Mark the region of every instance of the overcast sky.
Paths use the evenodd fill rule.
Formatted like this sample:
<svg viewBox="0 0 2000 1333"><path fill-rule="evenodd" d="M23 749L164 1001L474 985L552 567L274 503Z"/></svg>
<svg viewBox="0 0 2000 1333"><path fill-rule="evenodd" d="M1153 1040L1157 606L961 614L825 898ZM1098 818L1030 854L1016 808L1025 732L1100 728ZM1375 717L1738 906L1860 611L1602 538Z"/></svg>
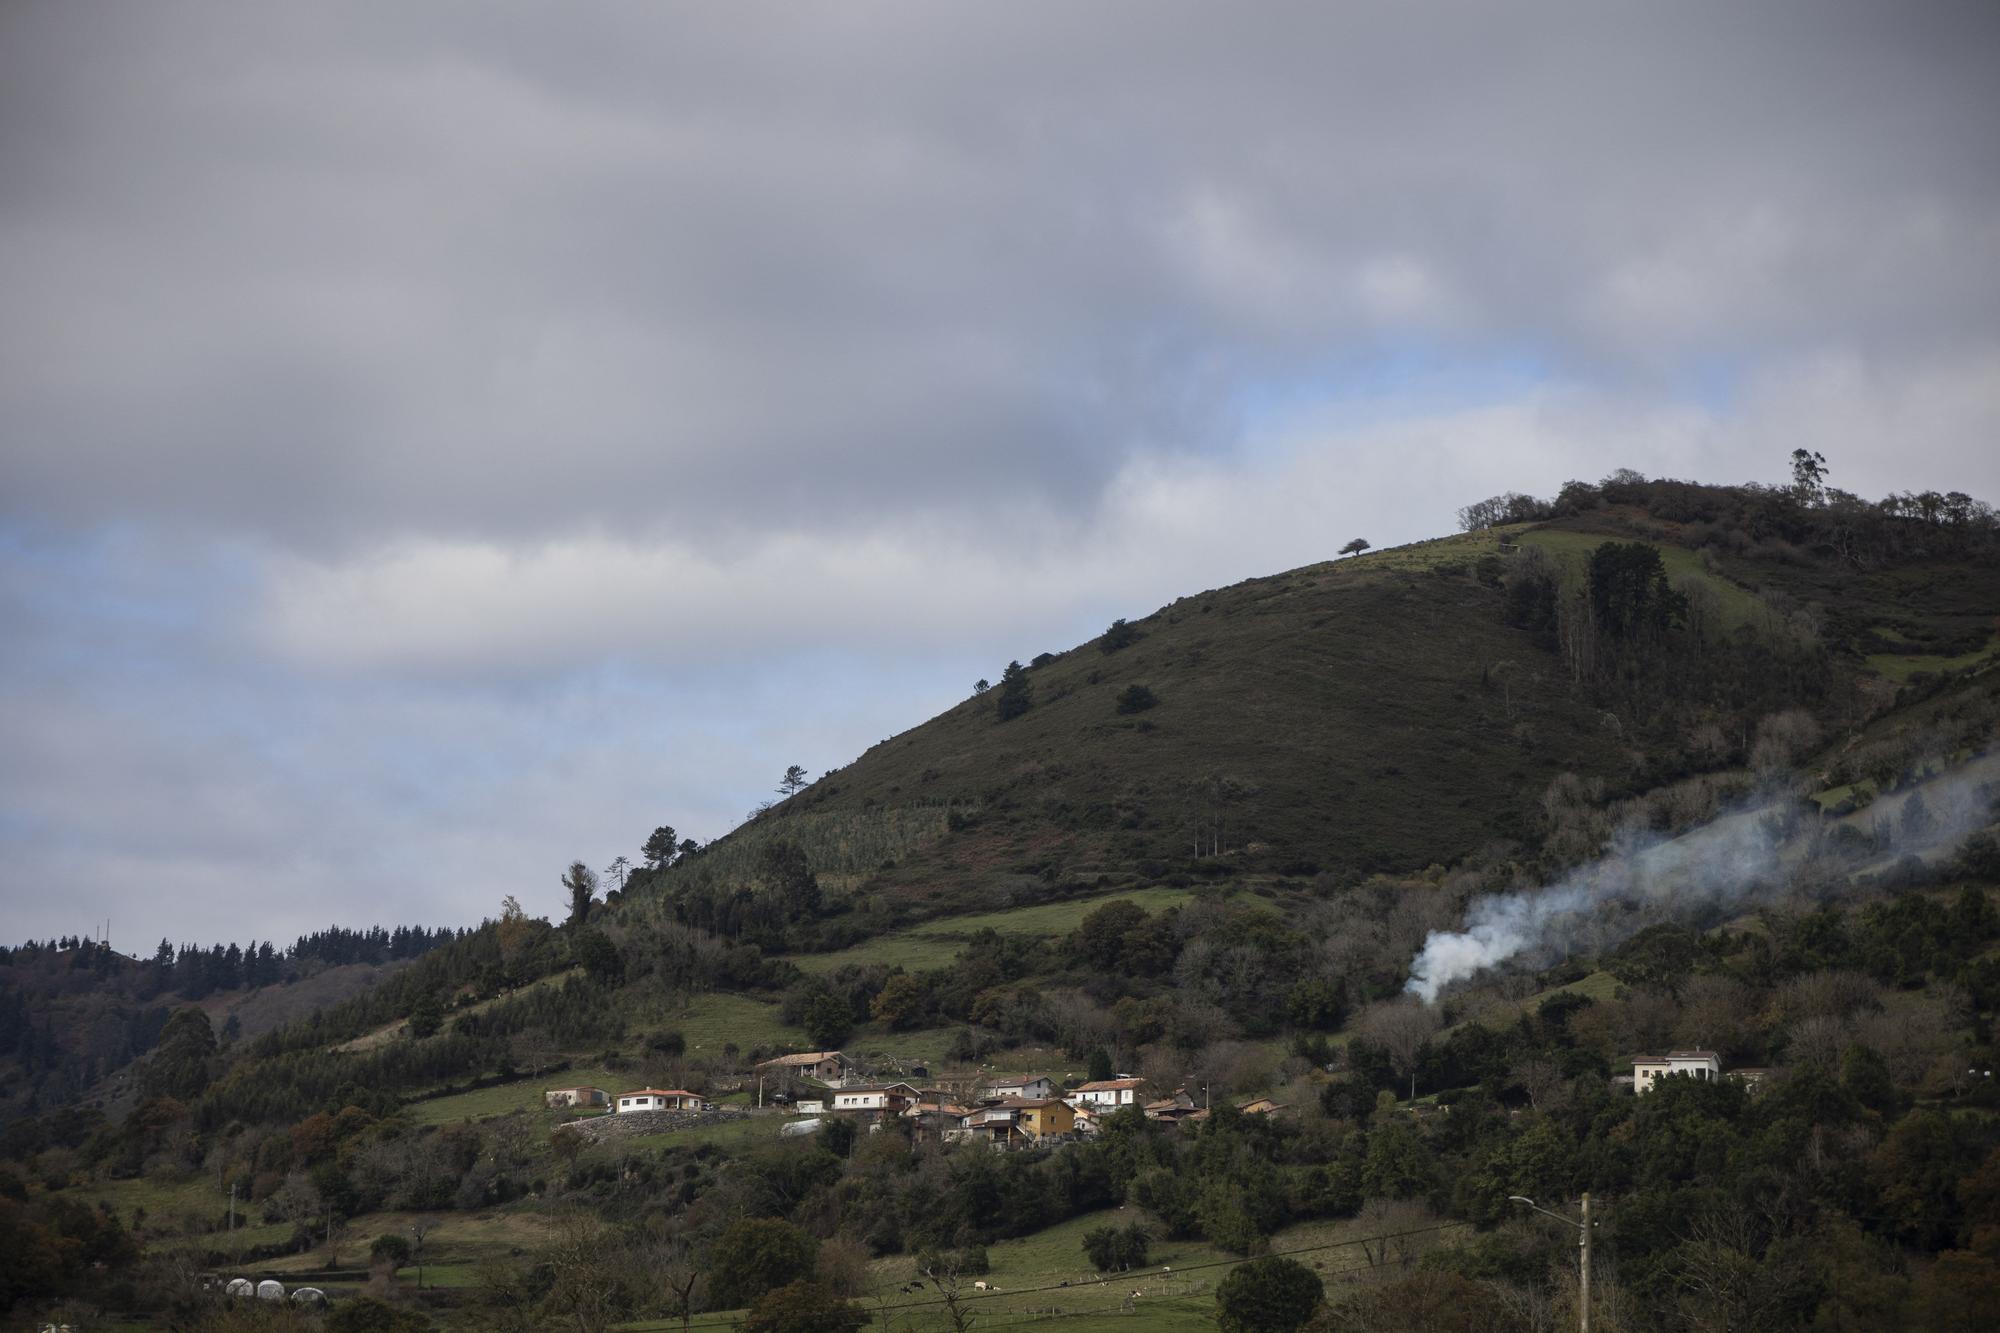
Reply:
<svg viewBox="0 0 2000 1333"><path fill-rule="evenodd" d="M508 894L555 913L563 864L631 855L659 822L704 840L728 831L794 761L816 774L961 699L974 679L1189 593L1325 558L1354 535L1384 545L1440 534L1467 500L1631 469L1715 481L1782 480L1790 448L1817 447L1847 489L1961 488L2000 502L2000 21L1991 3L1283 5L1053 4L12 3L0 8L0 926L10 942L112 923L114 943L289 937L320 923L472 923Z"/></svg>

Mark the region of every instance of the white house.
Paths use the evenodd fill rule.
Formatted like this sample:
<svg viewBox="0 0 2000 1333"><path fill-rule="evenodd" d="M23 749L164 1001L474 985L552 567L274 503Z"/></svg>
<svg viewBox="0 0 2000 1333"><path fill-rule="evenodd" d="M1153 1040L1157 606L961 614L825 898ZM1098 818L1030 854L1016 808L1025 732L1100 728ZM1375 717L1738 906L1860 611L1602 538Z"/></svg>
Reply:
<svg viewBox="0 0 2000 1333"><path fill-rule="evenodd" d="M1088 1106L1098 1111L1112 1111L1139 1103L1144 1080L1128 1077L1088 1082L1077 1087L1065 1099L1074 1107Z"/></svg>
<svg viewBox="0 0 2000 1333"><path fill-rule="evenodd" d="M918 1099L919 1091L907 1082L873 1086L867 1085L837 1089L827 1099L831 1110L839 1112L888 1112L899 1113Z"/></svg>
<svg viewBox="0 0 2000 1333"><path fill-rule="evenodd" d="M1635 1094L1644 1094L1656 1089L1660 1078L1677 1075L1710 1082L1718 1080L1722 1073L1719 1056L1710 1050L1669 1051L1665 1056L1640 1056L1633 1059L1633 1081Z"/></svg>
<svg viewBox="0 0 2000 1333"><path fill-rule="evenodd" d="M609 1094L601 1088L585 1086L581 1087L550 1089L544 1091L545 1105L550 1108L577 1107L602 1107L609 1104Z"/></svg>
<svg viewBox="0 0 2000 1333"><path fill-rule="evenodd" d="M1053 1083L1047 1076L1024 1075L1017 1077L995 1077L980 1085L980 1096L981 1100L1002 1100L1010 1098L1036 1100L1048 1098L1053 1090Z"/></svg>
<svg viewBox="0 0 2000 1333"><path fill-rule="evenodd" d="M699 1110L703 1101L699 1094L683 1090L662 1090L646 1088L620 1094L617 1099L616 1112L621 1113L674 1109Z"/></svg>

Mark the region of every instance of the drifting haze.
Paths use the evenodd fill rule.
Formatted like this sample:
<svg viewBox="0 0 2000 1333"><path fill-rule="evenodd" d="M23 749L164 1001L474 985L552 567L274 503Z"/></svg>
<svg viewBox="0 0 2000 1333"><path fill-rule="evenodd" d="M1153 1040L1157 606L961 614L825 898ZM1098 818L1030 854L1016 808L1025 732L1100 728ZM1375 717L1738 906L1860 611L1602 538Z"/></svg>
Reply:
<svg viewBox="0 0 2000 1333"><path fill-rule="evenodd" d="M469 921L509 892L550 911L565 862L627 854L661 821L704 839L726 830L792 761L819 772L960 698L971 680L1189 592L1323 558L1355 534L1381 545L1436 534L1467 499L1612 471L1777 481L1790 448L1811 443L1860 494L1927 486L2000 494L2000 179L1991 127L2000 67L1989 5L1265 7L1253 15L1177 5L660 7L434 4L85 6L44 2L0 11L0 756L0 899L13 937L79 930L111 915L118 944L291 932L328 919Z"/></svg>
<svg viewBox="0 0 2000 1333"><path fill-rule="evenodd" d="M1469 904L1463 931L1431 931L1412 966L1406 990L1430 1004L1452 983L1510 963L1542 968L1570 953L1601 954L1650 925L1665 922L1699 925L1779 901L1802 887L1838 893L1864 868L1878 869L1904 854L1932 858L1948 854L1994 817L1993 782L2000 764L1988 760L1920 787L1930 819L1914 830L1898 819L1908 796L1885 798L1853 821L1892 841L1888 850L1839 845L1829 838L1830 826L1800 819L1796 800L1729 813L1676 838L1635 832L1622 836L1608 854L1538 889L1482 897Z"/></svg>

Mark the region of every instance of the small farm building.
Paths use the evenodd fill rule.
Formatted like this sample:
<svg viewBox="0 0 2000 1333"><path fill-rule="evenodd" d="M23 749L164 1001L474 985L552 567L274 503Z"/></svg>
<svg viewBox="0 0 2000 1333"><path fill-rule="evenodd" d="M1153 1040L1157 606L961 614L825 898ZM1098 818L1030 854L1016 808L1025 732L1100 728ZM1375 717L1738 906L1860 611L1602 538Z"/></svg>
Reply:
<svg viewBox="0 0 2000 1333"><path fill-rule="evenodd" d="M762 1062L755 1068L767 1077L788 1074L798 1077L811 1078L827 1084L837 1084L846 1077L850 1065L840 1051L815 1051L783 1056Z"/></svg>

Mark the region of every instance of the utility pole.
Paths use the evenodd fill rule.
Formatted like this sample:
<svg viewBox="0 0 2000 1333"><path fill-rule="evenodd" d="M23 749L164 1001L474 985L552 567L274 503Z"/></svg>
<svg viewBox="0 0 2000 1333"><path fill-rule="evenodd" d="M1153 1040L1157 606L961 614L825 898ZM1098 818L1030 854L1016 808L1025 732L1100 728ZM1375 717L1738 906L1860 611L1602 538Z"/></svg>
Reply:
<svg viewBox="0 0 2000 1333"><path fill-rule="evenodd" d="M227 1231L233 1236L234 1216L234 1207L237 1190L236 1182L231 1182L230 1191Z"/></svg>
<svg viewBox="0 0 2000 1333"><path fill-rule="evenodd" d="M1590 1195L1586 1190L1581 1197L1580 1284L1580 1310L1579 1321L1580 1333L1589 1333L1590 1325L1591 1290L1591 1236Z"/></svg>
<svg viewBox="0 0 2000 1333"><path fill-rule="evenodd" d="M1526 1196L1509 1196L1509 1201L1522 1203L1534 1210L1578 1228L1581 1232L1580 1243L1579 1328L1581 1333L1590 1333L1591 1241L1590 1199L1587 1191L1581 1197L1581 1222L1543 1208Z"/></svg>

